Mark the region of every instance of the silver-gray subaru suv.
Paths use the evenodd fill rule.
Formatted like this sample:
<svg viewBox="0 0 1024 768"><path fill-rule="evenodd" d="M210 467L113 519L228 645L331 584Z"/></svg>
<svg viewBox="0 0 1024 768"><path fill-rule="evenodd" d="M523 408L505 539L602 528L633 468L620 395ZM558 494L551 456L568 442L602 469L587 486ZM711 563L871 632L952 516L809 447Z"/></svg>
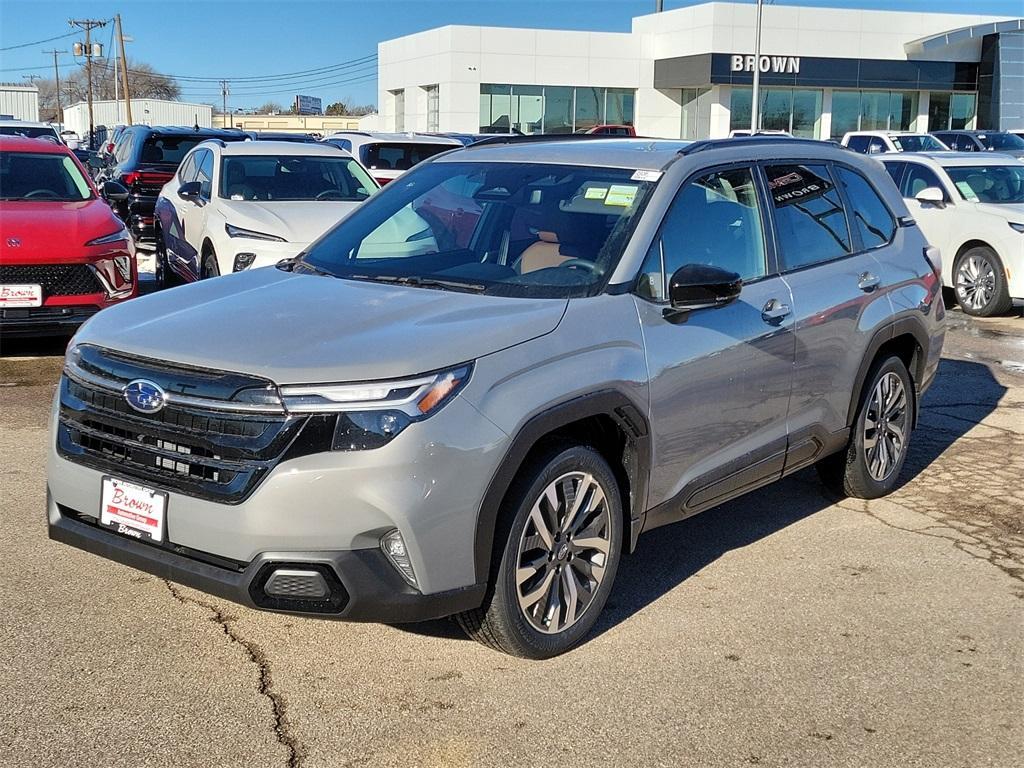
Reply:
<svg viewBox="0 0 1024 768"><path fill-rule="evenodd" d="M940 265L881 164L829 143L760 137L704 142L548 137L493 140L438 156L390 183L292 261L157 293L101 312L71 342L53 412L48 478L49 534L57 540L253 608L338 619L404 622L454 615L472 637L507 653L539 659L568 650L590 631L609 596L620 559L642 532L677 521L814 464L827 485L860 499L882 496L897 485L923 393L935 376L943 338Z"/></svg>

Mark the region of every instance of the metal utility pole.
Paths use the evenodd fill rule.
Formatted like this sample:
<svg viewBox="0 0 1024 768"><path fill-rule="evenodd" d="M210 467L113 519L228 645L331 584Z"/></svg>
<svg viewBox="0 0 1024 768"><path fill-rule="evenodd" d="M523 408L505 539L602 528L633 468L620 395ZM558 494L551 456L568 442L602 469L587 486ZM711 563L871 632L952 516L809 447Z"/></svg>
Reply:
<svg viewBox="0 0 1024 768"><path fill-rule="evenodd" d="M115 16L116 28L119 43L120 55L121 73L124 98L126 109L126 122L129 126L133 124L131 108L131 97L128 78L127 63L124 46L125 40L122 27L120 13Z"/></svg>
<svg viewBox="0 0 1024 768"><path fill-rule="evenodd" d="M93 112L92 75L92 56L102 54L102 47L99 43L94 50L91 40L91 29L105 27L108 21L93 20L89 19L80 20L70 19L69 26L81 28L85 33L85 44L77 43L73 46L75 55L84 55L86 59L87 83L87 96L89 119L89 149L95 149L95 133Z"/></svg>
<svg viewBox="0 0 1024 768"><path fill-rule="evenodd" d="M656 13L659 13L663 12L663 0L656 0Z"/></svg>
<svg viewBox="0 0 1024 768"><path fill-rule="evenodd" d="M223 104L222 115L227 115L227 97L230 92L229 82L226 80L222 80L221 85Z"/></svg>
<svg viewBox="0 0 1024 768"><path fill-rule="evenodd" d="M755 29L755 46L751 114L751 134L757 133L759 129L760 116L759 112L760 98L760 60L763 0L757 0L756 22Z"/></svg>
<svg viewBox="0 0 1024 768"><path fill-rule="evenodd" d="M57 102L57 108L56 119L63 127L63 118L61 101L58 56L68 52L66 50L55 50L43 51L44 54L52 54L54 63L55 85L55 91Z"/></svg>

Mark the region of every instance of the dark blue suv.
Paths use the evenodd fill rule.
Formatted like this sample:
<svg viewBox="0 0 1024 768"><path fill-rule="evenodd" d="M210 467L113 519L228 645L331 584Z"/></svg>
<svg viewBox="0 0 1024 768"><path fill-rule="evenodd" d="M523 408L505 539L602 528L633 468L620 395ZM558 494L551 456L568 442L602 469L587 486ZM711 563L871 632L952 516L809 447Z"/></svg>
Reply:
<svg viewBox="0 0 1024 768"><path fill-rule="evenodd" d="M172 178L184 156L199 142L212 138L218 138L224 141L243 141L250 137L240 130L227 129L172 127L134 125L124 129L119 136L112 154L107 155L105 165L98 170L97 181L115 180L124 185L130 192L128 199L113 205L115 211L124 222L137 242L154 242L154 209L157 196L164 184Z"/></svg>

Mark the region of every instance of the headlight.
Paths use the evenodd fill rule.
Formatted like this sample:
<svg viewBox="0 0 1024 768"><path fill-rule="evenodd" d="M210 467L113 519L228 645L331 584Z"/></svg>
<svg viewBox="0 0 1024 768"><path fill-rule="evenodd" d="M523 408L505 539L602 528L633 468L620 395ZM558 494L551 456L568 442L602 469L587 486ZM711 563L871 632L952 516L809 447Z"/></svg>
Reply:
<svg viewBox="0 0 1024 768"><path fill-rule="evenodd" d="M336 413L337 417L332 442L332 450L348 451L373 449L385 445L412 423L429 417L445 406L468 382L472 368L471 364L415 378L362 384L285 386L281 388L282 400L287 410L294 413Z"/></svg>
<svg viewBox="0 0 1024 768"><path fill-rule="evenodd" d="M283 242L287 242L284 238L270 234L255 231L239 227L226 223L225 230L228 236L234 238L244 238L268 241Z"/></svg>
<svg viewBox="0 0 1024 768"><path fill-rule="evenodd" d="M1009 226L1016 231L1020 233L1024 233L1024 223L1008 222Z"/></svg>
<svg viewBox="0 0 1024 768"><path fill-rule="evenodd" d="M84 245L89 246L106 245L129 240L130 236L123 224L120 229L107 235L102 236L89 241Z"/></svg>

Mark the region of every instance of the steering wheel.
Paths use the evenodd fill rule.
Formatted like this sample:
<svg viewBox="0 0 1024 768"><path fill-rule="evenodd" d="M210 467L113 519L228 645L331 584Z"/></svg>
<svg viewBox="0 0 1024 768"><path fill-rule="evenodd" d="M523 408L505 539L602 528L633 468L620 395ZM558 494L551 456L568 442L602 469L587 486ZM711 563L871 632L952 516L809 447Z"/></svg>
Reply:
<svg viewBox="0 0 1024 768"><path fill-rule="evenodd" d="M29 199L37 197L42 197L59 198L61 195L50 189L36 189L23 196L23 199Z"/></svg>
<svg viewBox="0 0 1024 768"><path fill-rule="evenodd" d="M568 269L581 268L599 277L604 275L604 268L596 263L585 259L577 258L571 258L559 264L559 268L564 268Z"/></svg>
<svg viewBox="0 0 1024 768"><path fill-rule="evenodd" d="M336 189L328 189L319 193L315 198L316 201L331 199L341 200L344 196L340 190Z"/></svg>

